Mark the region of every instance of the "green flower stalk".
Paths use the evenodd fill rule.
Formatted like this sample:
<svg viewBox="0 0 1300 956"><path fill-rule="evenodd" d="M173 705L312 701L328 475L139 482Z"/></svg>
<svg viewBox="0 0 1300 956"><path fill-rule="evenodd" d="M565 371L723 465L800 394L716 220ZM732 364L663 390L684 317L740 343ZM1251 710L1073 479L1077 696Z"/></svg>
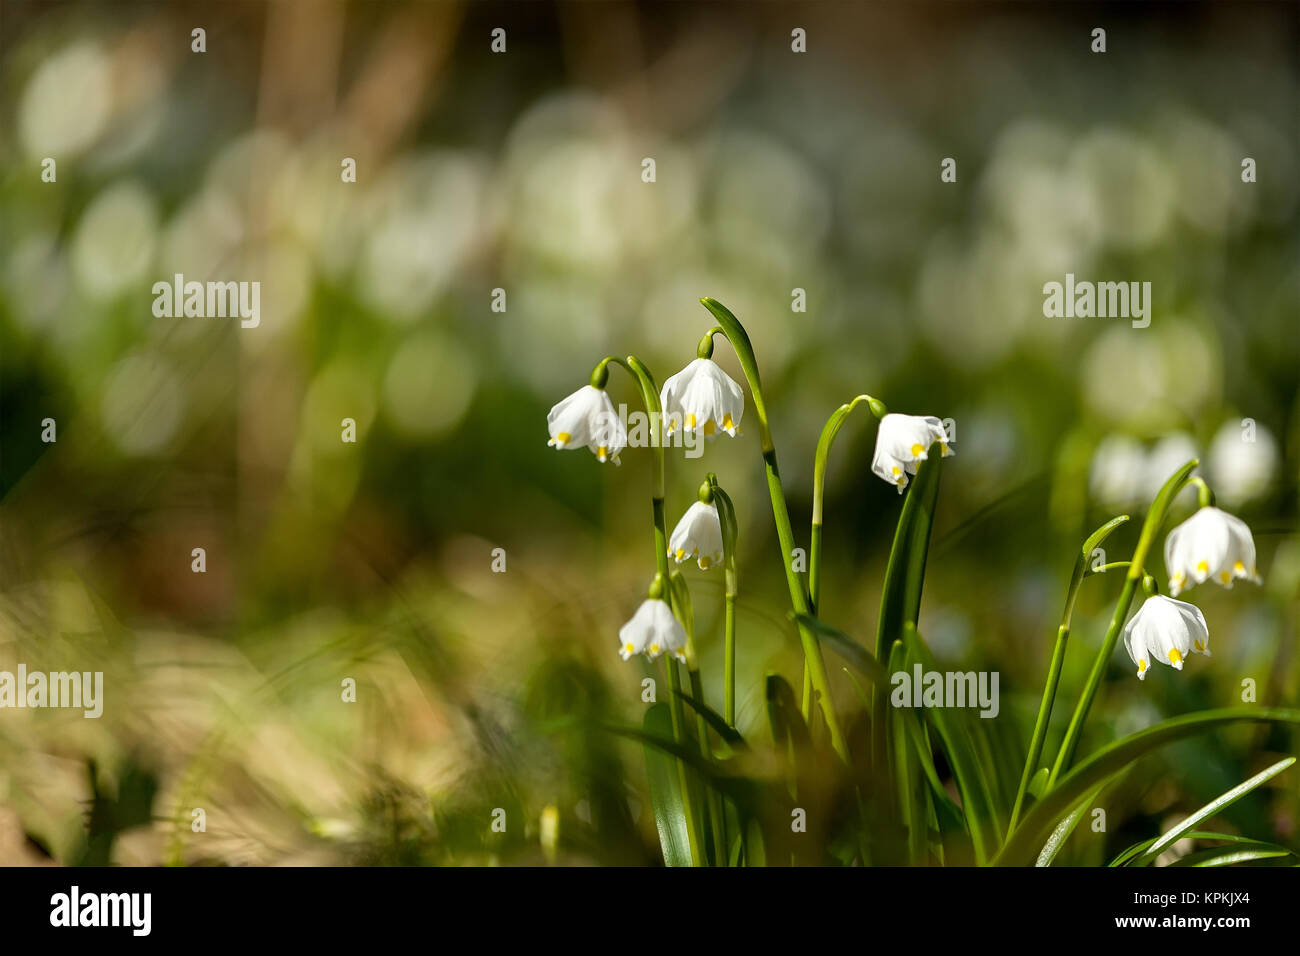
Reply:
<svg viewBox="0 0 1300 956"><path fill-rule="evenodd" d="M623 359L608 355L592 371L590 387L603 392L608 376L608 364L620 365L634 377L641 391L644 407L651 423L652 479L652 513L657 582L661 593L660 599L672 607L672 589L662 585L670 579L664 499L665 471L662 431L663 423L659 394L650 371L636 356L630 355ZM677 661L670 657L665 663L670 692L670 709L675 743L684 745L686 738L685 718L681 698L681 680L677 668ZM687 768L679 761L679 771L691 858L695 865L700 865L702 846L691 798ZM693 657L693 648L687 640L685 651L688 658Z"/></svg>
<svg viewBox="0 0 1300 956"><path fill-rule="evenodd" d="M810 533L808 592L810 614L817 616L819 604L825 475L830 451L836 437L851 412L860 404L866 403L877 420L882 419L888 413L884 403L865 393L842 405L828 418L820 436L814 460L812 514ZM805 663L802 710L805 721L811 723L811 672Z"/></svg>
<svg viewBox="0 0 1300 956"><path fill-rule="evenodd" d="M1049 667L1048 675L1009 824L1008 831L1015 829L1032 778L1036 775L1058 686L1069 636L1073 611L1080 586L1089 572L1088 563L1094 550L1118 527L1129 520L1129 515L1121 515L1112 519L1100 527L1085 541L1077 554Z"/></svg>
<svg viewBox="0 0 1300 956"><path fill-rule="evenodd" d="M1173 500L1187 483L1191 473L1200 462L1194 458L1171 476L1157 494L1147 514L1111 621L1069 725L1047 782L1048 789L1055 785L1072 760L1085 721L1122 630L1135 593L1144 576L1145 561Z"/></svg>
<svg viewBox="0 0 1300 956"><path fill-rule="evenodd" d="M718 319L719 327L708 334L709 340L718 330L728 339L738 359L750 387L754 406L754 416L758 421L762 456L764 461L775 523L792 604L796 615L809 615L810 609L804 586L790 565L794 542L788 508L780 476L776 453L768 421L755 353L745 329L736 317L724 305L709 297L699 300ZM835 751L847 763L849 759L847 747L831 698L825 662L817 638L805 623L798 621L798 628L812 687L819 700Z"/></svg>
<svg viewBox="0 0 1300 956"><path fill-rule="evenodd" d="M733 502L718 483L715 473L709 473L706 480L707 491L718 514L721 532L724 575L724 719L734 730L736 725L735 712L736 639L735 626L736 603L738 592L737 550L738 529ZM702 498L706 489L701 487Z"/></svg>

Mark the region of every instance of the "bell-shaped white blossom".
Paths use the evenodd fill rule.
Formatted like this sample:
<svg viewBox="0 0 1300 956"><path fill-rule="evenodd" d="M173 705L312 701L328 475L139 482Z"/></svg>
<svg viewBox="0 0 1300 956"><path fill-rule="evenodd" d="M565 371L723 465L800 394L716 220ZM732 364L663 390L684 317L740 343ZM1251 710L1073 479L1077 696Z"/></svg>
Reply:
<svg viewBox="0 0 1300 956"><path fill-rule="evenodd" d="M695 557L701 569L706 570L723 560L723 539L718 511L715 504L697 501L687 510L670 535L668 553L680 564Z"/></svg>
<svg viewBox="0 0 1300 956"><path fill-rule="evenodd" d="M928 458L928 450L934 441L941 442L943 458L956 454L949 446L943 424L938 418L931 416L918 416L890 413L883 417L878 426L876 447L872 465L873 472L886 481L896 486L900 495L908 482L907 475L915 475L920 463Z"/></svg>
<svg viewBox="0 0 1300 956"><path fill-rule="evenodd" d="M1125 645L1131 658L1137 666L1137 675L1144 680L1152 661L1156 660L1180 670L1188 654L1194 652L1210 656L1208 628L1202 613L1196 606L1161 595L1148 597L1125 627L1123 634Z"/></svg>
<svg viewBox="0 0 1300 956"><path fill-rule="evenodd" d="M1165 543L1165 564L1170 577L1169 588L1173 595L1208 580L1212 580L1230 589L1237 578L1262 583L1256 568L1256 552L1251 531L1244 521L1216 507L1208 506L1200 509L1169 533Z"/></svg>
<svg viewBox="0 0 1300 956"><path fill-rule="evenodd" d="M618 466L620 453L627 443L626 429L606 391L587 384L552 407L547 418L549 437L548 445L560 449L585 447L591 450L602 463L611 460Z"/></svg>
<svg viewBox="0 0 1300 956"><path fill-rule="evenodd" d="M684 662L686 637L684 629L666 602L659 598L647 598L638 608L631 619L620 629L620 656L626 661L636 654L644 653L652 660L666 652Z"/></svg>
<svg viewBox="0 0 1300 956"><path fill-rule="evenodd" d="M708 358L697 358L687 365L684 369L666 380L661 391L661 405L667 430L670 434L679 428L693 432L698 430L711 442L721 432L734 437L738 434L744 408L744 394L740 386L726 374L716 362Z"/></svg>

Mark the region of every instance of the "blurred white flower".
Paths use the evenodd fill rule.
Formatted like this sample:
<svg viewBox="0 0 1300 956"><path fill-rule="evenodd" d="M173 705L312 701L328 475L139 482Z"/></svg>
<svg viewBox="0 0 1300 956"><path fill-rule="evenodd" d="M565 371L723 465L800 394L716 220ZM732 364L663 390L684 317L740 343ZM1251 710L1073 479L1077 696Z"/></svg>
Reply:
<svg viewBox="0 0 1300 956"><path fill-rule="evenodd" d="M675 527L670 537L668 552L679 564L697 557L699 568L706 570L723 559L723 541L719 515L715 504L696 501L685 513Z"/></svg>
<svg viewBox="0 0 1300 956"><path fill-rule="evenodd" d="M1132 436L1117 433L1106 436L1098 445L1093 456L1090 469L1089 485L1092 498L1104 505L1112 507L1125 507L1137 500L1145 466L1145 455L1142 445Z"/></svg>
<svg viewBox="0 0 1300 956"><path fill-rule="evenodd" d="M586 385L563 399L549 410L547 421L550 438L547 445L560 449L586 447L594 453L600 462L611 460L618 466L620 453L627 443L626 430L606 392L591 385Z"/></svg>
<svg viewBox="0 0 1300 956"><path fill-rule="evenodd" d="M44 58L24 90L17 111L17 136L30 156L57 156L61 162L81 152L99 138L107 125L112 109L113 78L111 61L97 44L80 41Z"/></svg>
<svg viewBox="0 0 1300 956"><path fill-rule="evenodd" d="M1165 564L1170 577L1169 587L1172 594L1176 595L1193 585L1212 579L1229 589L1235 579L1242 578L1261 583L1255 564L1256 552L1251 531L1244 521L1213 506L1202 508L1170 532L1165 543Z"/></svg>
<svg viewBox="0 0 1300 956"><path fill-rule="evenodd" d="M1247 440L1248 431L1235 421L1228 421L1220 428L1211 442L1207 465L1217 496L1229 505L1239 505L1261 495L1269 486L1276 470L1279 458L1277 444L1271 432L1260 424L1253 427L1252 440Z"/></svg>
<svg viewBox="0 0 1300 956"><path fill-rule="evenodd" d="M1188 653L1195 652L1210 656L1208 629L1202 612L1193 605L1160 595L1154 595L1146 600L1126 626L1123 635L1126 648L1138 668L1137 675L1144 680L1152 660L1158 660L1180 670Z"/></svg>
<svg viewBox="0 0 1300 956"><path fill-rule="evenodd" d="M906 475L915 475L920 463L928 458L928 450L934 441L941 442L943 458L956 454L947 445L947 436L941 421L935 416L917 416L889 413L879 423L875 453L872 465L873 472L886 481L897 486L900 495L908 483Z"/></svg>
<svg viewBox="0 0 1300 956"><path fill-rule="evenodd" d="M625 661L635 654L644 653L652 660L667 652L679 660L685 661L684 649L686 642L686 635L683 627L673 614L668 604L660 598L647 598L639 607L632 617L620 630L620 655Z"/></svg>
<svg viewBox="0 0 1300 956"><path fill-rule="evenodd" d="M681 371L666 380L661 391L661 405L668 432L672 434L679 426L689 431L701 430L710 441L716 438L719 430L733 437L739 434L739 427L744 409L744 394L740 386L733 380L711 358L696 358Z"/></svg>
<svg viewBox="0 0 1300 956"><path fill-rule="evenodd" d="M1190 435L1179 432L1163 436L1147 454L1141 491L1146 500L1153 499L1167 480L1179 469L1189 461L1199 457L1199 451L1195 442ZM1192 493L1193 489L1188 485L1182 493Z"/></svg>

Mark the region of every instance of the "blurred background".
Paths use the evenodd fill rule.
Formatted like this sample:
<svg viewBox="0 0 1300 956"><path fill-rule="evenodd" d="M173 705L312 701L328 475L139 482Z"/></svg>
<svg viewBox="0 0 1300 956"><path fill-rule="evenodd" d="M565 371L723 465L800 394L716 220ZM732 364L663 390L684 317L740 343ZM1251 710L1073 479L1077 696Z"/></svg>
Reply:
<svg viewBox="0 0 1300 956"><path fill-rule="evenodd" d="M1139 682L1118 652L1083 746L1195 709L1239 704L1243 678L1256 680L1261 705L1297 702L1300 590L1300 257L1297 8L1292 4L1151 7L1005 4L263 3L67 3L2 0L0 21L0 668L103 670L104 717L57 710L0 711L0 863L658 863L640 750L607 734L557 731L566 716L639 722L642 680L663 666L618 660L615 639L652 575L648 452L629 448L619 469L546 447L545 413L608 353L641 355L661 381L687 364L711 319L696 300L714 295L745 322L757 352L799 545L807 547L812 451L829 412L865 390L897 411L955 419L957 456L945 463L920 629L944 667L1000 672L1003 755L1019 774L1076 547L1113 513L1142 514L1156 487L1195 455L1222 505L1252 525L1265 585L1191 591L1209 622L1215 657ZM737 504L741 559L738 721L743 734L764 737L763 674L801 675L753 420L742 437L714 442L698 460L669 455L668 516L674 523L712 470ZM863 411L842 432L828 472L822 617L869 644L900 497L869 472L875 427ZM1081 845L1076 860L1094 863L1234 785L1295 742L1250 728L1167 749L1112 794L1112 835ZM261 321L154 318L151 286L173 277L261 282ZM1152 283L1151 324L1043 317L1043 286L1075 278ZM1049 748L1055 745L1113 608L1119 582L1100 578L1083 589ZM1295 779L1286 774L1232 809L1230 826L1295 845L1300 808ZM689 568L707 698L721 703L721 574ZM634 385L615 369L610 395L636 408ZM1131 526L1106 542L1121 561L1137 536ZM834 660L840 708L858 707ZM716 358L740 381L734 357L720 340ZM493 808L507 811L506 833L489 832ZM1089 51L1096 26L1107 29L1107 52Z"/></svg>

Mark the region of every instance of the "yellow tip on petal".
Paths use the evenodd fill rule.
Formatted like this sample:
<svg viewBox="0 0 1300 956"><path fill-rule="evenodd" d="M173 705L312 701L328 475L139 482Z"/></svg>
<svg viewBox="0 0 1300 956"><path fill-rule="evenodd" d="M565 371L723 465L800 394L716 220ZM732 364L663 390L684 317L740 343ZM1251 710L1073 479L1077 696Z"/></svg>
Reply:
<svg viewBox="0 0 1300 956"><path fill-rule="evenodd" d="M925 451L925 447L919 443L915 443L911 448L911 454L915 457L920 456Z"/></svg>
<svg viewBox="0 0 1300 956"><path fill-rule="evenodd" d="M735 426L731 414L725 414L722 423L723 430L734 430Z"/></svg>
<svg viewBox="0 0 1300 956"><path fill-rule="evenodd" d="M1240 560L1235 562L1233 569L1234 573L1241 575L1243 575L1246 573L1245 568L1243 563Z"/></svg>
<svg viewBox="0 0 1300 956"><path fill-rule="evenodd" d="M571 434L566 432L560 432L556 434L555 439L561 446L568 444L572 438Z"/></svg>
<svg viewBox="0 0 1300 956"><path fill-rule="evenodd" d="M1207 561L1201 560L1196 566L1197 573L1208 574L1209 570L1209 565Z"/></svg>
<svg viewBox="0 0 1300 956"><path fill-rule="evenodd" d="M696 426L697 420L695 415L689 413L685 415L685 426L689 428L695 428Z"/></svg>
<svg viewBox="0 0 1300 956"><path fill-rule="evenodd" d="M1177 648L1170 648L1168 655L1172 665L1178 666L1182 660L1182 656Z"/></svg>
<svg viewBox="0 0 1300 956"><path fill-rule="evenodd" d="M701 569L708 570L712 563L711 558L707 556L702 556L698 559L698 563Z"/></svg>
<svg viewBox="0 0 1300 956"><path fill-rule="evenodd" d="M649 649L650 653L654 654L658 654L660 650L659 644L652 644Z"/></svg>
<svg viewBox="0 0 1300 956"><path fill-rule="evenodd" d="M625 644L625 651L629 654L633 653L635 649L633 644L629 642Z"/></svg>
<svg viewBox="0 0 1300 956"><path fill-rule="evenodd" d="M1223 571L1220 575L1221 581L1225 584L1231 583L1231 575L1228 571Z"/></svg>
<svg viewBox="0 0 1300 956"><path fill-rule="evenodd" d="M1147 663L1145 659L1141 659L1138 663L1139 669L1139 674L1145 671L1147 667Z"/></svg>

